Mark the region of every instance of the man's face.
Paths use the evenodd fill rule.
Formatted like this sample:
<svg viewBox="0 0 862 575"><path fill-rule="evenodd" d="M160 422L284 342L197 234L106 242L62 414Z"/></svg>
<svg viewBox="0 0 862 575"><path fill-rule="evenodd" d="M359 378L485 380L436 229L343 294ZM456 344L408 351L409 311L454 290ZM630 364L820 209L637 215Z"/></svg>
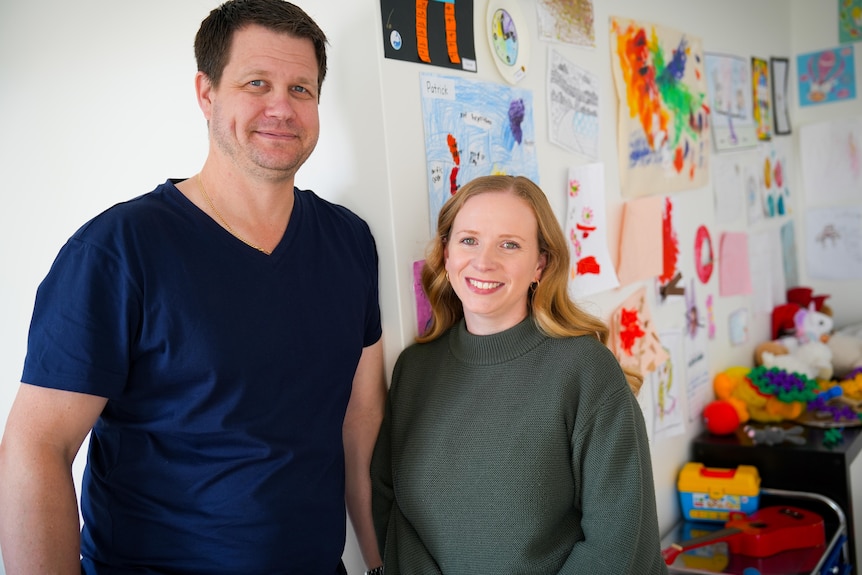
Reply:
<svg viewBox="0 0 862 575"><path fill-rule="evenodd" d="M218 87L212 87L206 77L198 78L199 99L210 126L211 148L242 172L272 179L292 177L313 151L319 135L318 96L318 66L312 41L269 30L260 26L252 25L235 31L229 59Z"/></svg>

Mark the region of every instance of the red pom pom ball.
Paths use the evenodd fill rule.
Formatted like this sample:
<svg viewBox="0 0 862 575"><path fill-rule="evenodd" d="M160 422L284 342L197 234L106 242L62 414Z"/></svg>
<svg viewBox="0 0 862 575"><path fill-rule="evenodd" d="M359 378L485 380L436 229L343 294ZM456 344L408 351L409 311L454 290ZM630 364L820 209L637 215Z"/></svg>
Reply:
<svg viewBox="0 0 862 575"><path fill-rule="evenodd" d="M734 433L740 422L739 415L734 407L730 402L723 400L716 400L707 405L703 411L703 416L706 427L710 433L717 435L728 435Z"/></svg>

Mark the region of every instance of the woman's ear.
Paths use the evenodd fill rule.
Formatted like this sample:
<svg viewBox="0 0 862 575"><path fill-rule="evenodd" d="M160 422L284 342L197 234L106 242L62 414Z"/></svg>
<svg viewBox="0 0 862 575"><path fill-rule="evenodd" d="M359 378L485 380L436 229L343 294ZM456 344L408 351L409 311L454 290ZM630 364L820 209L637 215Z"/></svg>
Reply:
<svg viewBox="0 0 862 575"><path fill-rule="evenodd" d="M547 265L547 252L541 252L539 258L537 269L538 274L535 281L540 281L542 274L544 270Z"/></svg>

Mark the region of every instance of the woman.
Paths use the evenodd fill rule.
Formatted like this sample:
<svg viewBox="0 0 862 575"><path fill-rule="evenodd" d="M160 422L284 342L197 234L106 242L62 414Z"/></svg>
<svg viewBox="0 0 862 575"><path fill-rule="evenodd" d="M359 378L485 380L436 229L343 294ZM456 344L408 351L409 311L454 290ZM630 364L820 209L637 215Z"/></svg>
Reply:
<svg viewBox="0 0 862 575"><path fill-rule="evenodd" d="M650 456L643 419L634 394L642 381L634 373L627 376L606 346L608 327L579 309L567 296L568 250L563 232L542 190L524 177L488 176L468 182L443 206L421 279L433 311L428 331L402 353L396 364L385 417L372 462L374 520L387 574L571 574L647 575L667 573L660 551Z"/></svg>

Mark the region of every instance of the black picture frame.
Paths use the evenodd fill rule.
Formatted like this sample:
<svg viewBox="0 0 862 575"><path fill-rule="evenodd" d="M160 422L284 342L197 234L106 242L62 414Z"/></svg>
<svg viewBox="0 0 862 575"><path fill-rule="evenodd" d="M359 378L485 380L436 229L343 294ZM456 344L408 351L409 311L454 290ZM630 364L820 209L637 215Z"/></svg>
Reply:
<svg viewBox="0 0 862 575"><path fill-rule="evenodd" d="M788 100L789 94L788 88L789 78L789 59L781 57L772 57L770 60L770 69L773 111L774 130L776 135L790 135L792 131L789 113L789 104Z"/></svg>

